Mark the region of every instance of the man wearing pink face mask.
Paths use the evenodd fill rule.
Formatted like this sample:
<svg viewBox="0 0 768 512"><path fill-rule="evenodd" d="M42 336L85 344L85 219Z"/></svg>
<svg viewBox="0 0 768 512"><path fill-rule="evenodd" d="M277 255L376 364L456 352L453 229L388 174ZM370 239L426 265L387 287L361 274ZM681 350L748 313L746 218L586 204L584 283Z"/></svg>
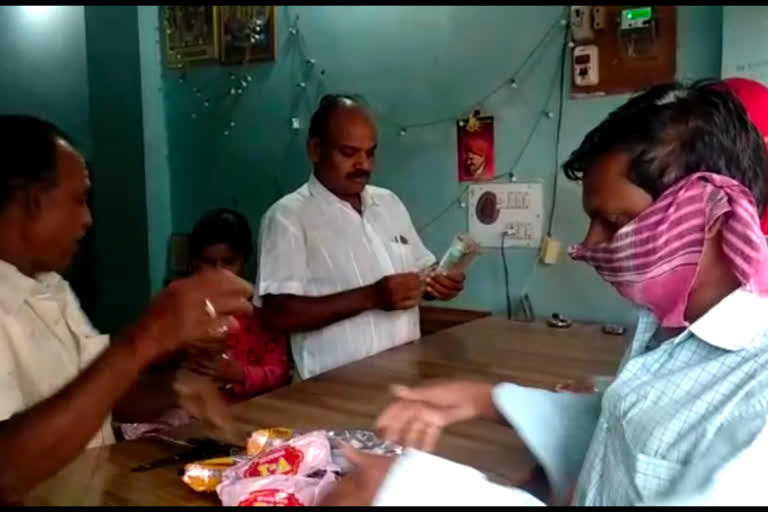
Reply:
<svg viewBox="0 0 768 512"><path fill-rule="evenodd" d="M349 454L359 468L328 498L329 504L357 504L349 497L358 496L376 504L527 505L538 503L528 491L493 484L477 471L428 454L444 427L477 417L513 426L541 465L549 488L534 494L549 503L596 506L657 505L760 505L768 503L762 468L768 455L768 286L768 251L758 223L766 202L765 172L768 160L762 138L736 97L727 89L703 81L690 86L671 84L657 86L627 102L589 133L563 166L567 178L583 182L583 204L590 221L584 242L571 248L571 256L592 265L599 275L640 308L637 330L608 389L592 393L563 393L525 387L510 383L492 384L463 381L444 381L413 388L393 387L397 400L380 415L377 425L383 437L412 447L396 460Z"/></svg>

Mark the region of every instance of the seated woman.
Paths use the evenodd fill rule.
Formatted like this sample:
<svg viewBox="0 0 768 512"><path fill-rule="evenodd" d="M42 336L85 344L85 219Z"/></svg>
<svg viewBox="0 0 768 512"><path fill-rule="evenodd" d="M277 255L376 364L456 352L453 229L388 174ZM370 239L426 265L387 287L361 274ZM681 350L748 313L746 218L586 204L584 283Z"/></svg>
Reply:
<svg viewBox="0 0 768 512"><path fill-rule="evenodd" d="M621 362L615 379L606 389L592 393L562 393L516 385L453 381L393 389L397 400L382 413L377 424L384 438L430 451L443 427L477 417L504 422L515 428L543 468L550 491L539 495L554 504L627 506L643 504L752 505L768 503L762 468L768 454L768 248L758 222L766 201L766 146L737 98L721 84L706 82L686 86L671 84L657 86L625 103L590 132L564 165L566 177L583 183L582 200L590 222L584 241L571 249L571 256L590 265L623 296L641 307L638 329ZM372 499L378 504L398 504L410 497L431 498L431 504L502 504L531 503L530 496L519 489L496 486L466 467L410 449L394 462L359 457L362 467L328 499L328 504L354 504L354 496Z"/></svg>
<svg viewBox="0 0 768 512"><path fill-rule="evenodd" d="M179 363L187 370L210 377L217 381L232 401L242 400L290 383L290 371L288 339L284 334L268 331L262 325L260 308L254 307L252 314L236 316L241 328L229 336L227 353L210 354L200 350L193 352L189 350L174 361L167 361L164 366L165 370L175 371ZM247 262L252 252L251 230L247 221L239 212L227 209L216 209L206 213L195 225L189 237L189 252L193 272L198 272L207 267L224 268L239 276L244 274ZM144 435L157 433L189 422L191 417L185 410L173 409L151 423L121 424L120 429L124 438L133 439Z"/></svg>

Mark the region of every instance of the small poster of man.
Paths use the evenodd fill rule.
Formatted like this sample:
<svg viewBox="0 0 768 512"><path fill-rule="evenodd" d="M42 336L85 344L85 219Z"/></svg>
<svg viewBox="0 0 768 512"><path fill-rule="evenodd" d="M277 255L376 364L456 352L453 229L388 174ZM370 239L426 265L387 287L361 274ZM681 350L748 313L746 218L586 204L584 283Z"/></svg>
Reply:
<svg viewBox="0 0 768 512"><path fill-rule="evenodd" d="M485 181L493 179L495 175L494 142L494 122L492 116L478 117L471 116L467 119L459 121L457 125L458 159L458 177L460 182L473 181Z"/></svg>

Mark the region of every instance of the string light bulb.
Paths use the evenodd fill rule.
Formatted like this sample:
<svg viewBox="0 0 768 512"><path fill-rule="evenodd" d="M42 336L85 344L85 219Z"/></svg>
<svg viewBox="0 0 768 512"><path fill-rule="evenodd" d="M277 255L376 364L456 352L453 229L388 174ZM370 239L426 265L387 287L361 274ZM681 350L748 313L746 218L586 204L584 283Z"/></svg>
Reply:
<svg viewBox="0 0 768 512"><path fill-rule="evenodd" d="M235 127L236 124L235 121L231 120L229 122L229 126L231 127Z"/></svg>
<svg viewBox="0 0 768 512"><path fill-rule="evenodd" d="M194 89L193 87L193 94L194 92L196 96L200 96L201 94L201 90L199 88L195 87Z"/></svg>
<svg viewBox="0 0 768 512"><path fill-rule="evenodd" d="M230 95L234 95L236 94L236 90L233 86L232 88L230 88L229 93Z"/></svg>
<svg viewBox="0 0 768 512"><path fill-rule="evenodd" d="M198 115L197 113L192 113L191 117L193 120L197 119Z"/></svg>
<svg viewBox="0 0 768 512"><path fill-rule="evenodd" d="M518 84L515 78L511 78L509 81L509 84L511 88L518 88Z"/></svg>
<svg viewBox="0 0 768 512"><path fill-rule="evenodd" d="M243 91L241 88L237 88L236 90L236 94L239 95L240 95L244 92Z"/></svg>
<svg viewBox="0 0 768 512"><path fill-rule="evenodd" d="M316 61L316 59L314 58L309 58L307 59L306 60L306 64L310 66L311 66L315 65Z"/></svg>
<svg viewBox="0 0 768 512"><path fill-rule="evenodd" d="M554 117L554 113L551 111L547 111L546 110L545 115L548 119L553 119Z"/></svg>
<svg viewBox="0 0 768 512"><path fill-rule="evenodd" d="M301 89L306 88L306 83L302 81L297 84L297 87L301 88L303 88Z"/></svg>
<svg viewBox="0 0 768 512"><path fill-rule="evenodd" d="M181 73L178 77L178 81L179 83L183 83L184 82L186 78L185 73Z"/></svg>
<svg viewBox="0 0 768 512"><path fill-rule="evenodd" d="M207 108L208 107L210 106L210 99L206 98L203 103L203 106Z"/></svg>
<svg viewBox="0 0 768 512"><path fill-rule="evenodd" d="M399 134L402 137L406 135L407 131L407 129L405 128L401 128Z"/></svg>
<svg viewBox="0 0 768 512"><path fill-rule="evenodd" d="M227 136L231 133L230 132L229 130L225 130L224 133L225 136Z"/></svg>
<svg viewBox="0 0 768 512"><path fill-rule="evenodd" d="M289 30L290 35L296 35L298 33L298 29L295 27L291 27Z"/></svg>

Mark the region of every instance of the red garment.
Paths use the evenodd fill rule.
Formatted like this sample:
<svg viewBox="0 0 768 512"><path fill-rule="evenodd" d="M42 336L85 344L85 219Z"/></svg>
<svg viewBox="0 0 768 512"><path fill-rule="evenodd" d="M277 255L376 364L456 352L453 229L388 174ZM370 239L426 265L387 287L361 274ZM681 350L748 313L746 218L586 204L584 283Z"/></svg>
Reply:
<svg viewBox="0 0 768 512"><path fill-rule="evenodd" d="M240 324L240 329L228 339L229 354L232 359L242 365L245 378L244 383L233 384L232 391L240 397L250 396L268 391L289 383L289 370L288 339L286 335L266 330L262 324L260 308L254 308L254 314L238 316L237 319Z"/></svg>
<svg viewBox="0 0 768 512"><path fill-rule="evenodd" d="M725 79L722 81L742 103L750 119L763 137L768 146L768 87L757 81L744 78L733 77ZM768 234L768 207L761 220L761 227L763 234Z"/></svg>

